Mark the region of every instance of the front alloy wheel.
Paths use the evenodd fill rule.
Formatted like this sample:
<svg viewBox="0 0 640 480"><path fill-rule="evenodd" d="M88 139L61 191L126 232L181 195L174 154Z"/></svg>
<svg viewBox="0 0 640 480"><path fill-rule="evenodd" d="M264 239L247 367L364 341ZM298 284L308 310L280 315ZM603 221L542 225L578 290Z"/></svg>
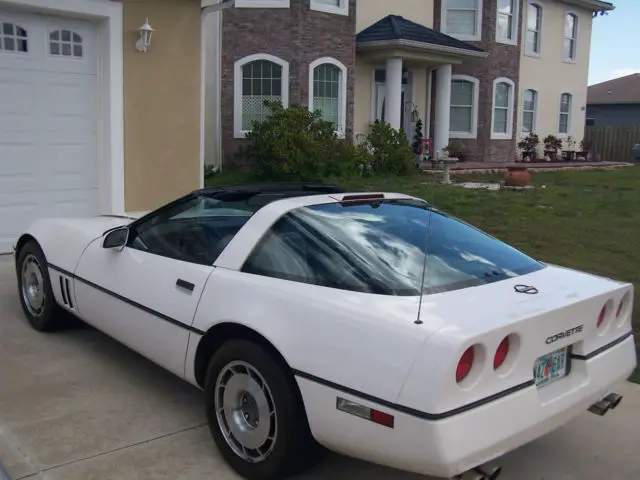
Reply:
<svg viewBox="0 0 640 480"><path fill-rule="evenodd" d="M25 243L17 253L16 262L16 271L20 304L29 323L33 328L39 331L54 331L60 326L62 312L55 299L48 272L46 259L38 243L32 240Z"/></svg>

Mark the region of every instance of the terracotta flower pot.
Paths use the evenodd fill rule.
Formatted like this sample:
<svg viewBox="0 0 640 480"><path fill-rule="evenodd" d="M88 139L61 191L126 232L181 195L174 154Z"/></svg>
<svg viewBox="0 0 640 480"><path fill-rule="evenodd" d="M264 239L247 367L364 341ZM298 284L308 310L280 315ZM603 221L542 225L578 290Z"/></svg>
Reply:
<svg viewBox="0 0 640 480"><path fill-rule="evenodd" d="M522 166L509 166L504 176L505 186L517 186L521 187L526 186L529 184L531 176L526 167Z"/></svg>

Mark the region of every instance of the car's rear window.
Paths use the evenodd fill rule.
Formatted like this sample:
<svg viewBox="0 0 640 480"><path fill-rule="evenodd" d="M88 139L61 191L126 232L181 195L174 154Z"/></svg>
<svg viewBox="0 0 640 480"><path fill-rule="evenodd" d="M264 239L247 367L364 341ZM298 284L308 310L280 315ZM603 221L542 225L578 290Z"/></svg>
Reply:
<svg viewBox="0 0 640 480"><path fill-rule="evenodd" d="M333 203L295 209L279 219L256 247L245 263L243 271L250 273L346 290L392 295L418 295L422 286L427 294L485 284L543 269L544 265L498 240L460 221L433 209L423 202L407 200L374 203L347 204Z"/></svg>

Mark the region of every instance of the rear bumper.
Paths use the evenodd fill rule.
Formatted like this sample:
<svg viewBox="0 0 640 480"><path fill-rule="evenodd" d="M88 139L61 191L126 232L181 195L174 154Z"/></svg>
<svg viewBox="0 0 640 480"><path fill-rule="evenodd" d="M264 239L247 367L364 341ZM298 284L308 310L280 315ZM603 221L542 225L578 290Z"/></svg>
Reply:
<svg viewBox="0 0 640 480"><path fill-rule="evenodd" d="M472 409L441 420L429 420L396 410L375 401L304 377L297 376L312 431L317 440L328 448L353 457L396 468L426 475L450 477L495 459L561 426L585 411L605 395L619 382L629 377L636 365L635 347L633 335L588 359L573 358L569 376L541 388L530 386ZM336 410L336 396L392 414L394 418L393 429Z"/></svg>

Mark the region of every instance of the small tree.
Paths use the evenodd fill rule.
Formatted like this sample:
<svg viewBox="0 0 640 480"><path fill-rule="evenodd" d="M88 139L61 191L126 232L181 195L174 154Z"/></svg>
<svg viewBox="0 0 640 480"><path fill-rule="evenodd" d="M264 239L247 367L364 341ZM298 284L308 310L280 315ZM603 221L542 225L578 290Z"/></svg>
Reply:
<svg viewBox="0 0 640 480"><path fill-rule="evenodd" d="M412 145L413 151L415 155L420 155L422 146L423 134L422 130L423 126L423 123L421 119L418 119L415 126L414 136Z"/></svg>
<svg viewBox="0 0 640 480"><path fill-rule="evenodd" d="M387 173L403 175L411 172L415 170L415 163L411 147L406 134L402 129L398 130L394 129L390 124L375 121L370 127L370 131L367 137L366 142L368 150L372 152L373 158L371 164L374 173Z"/></svg>
<svg viewBox="0 0 640 480"><path fill-rule="evenodd" d="M333 122L323 120L319 111L310 112L307 106L295 105L284 108L281 102L264 102L270 112L264 120L253 123L251 131L246 135L246 144L240 148L237 155L241 159L246 161L260 178L272 180L285 179L290 180L313 181L322 180L328 176L341 176L356 172L356 157L353 145L337 136Z"/></svg>

